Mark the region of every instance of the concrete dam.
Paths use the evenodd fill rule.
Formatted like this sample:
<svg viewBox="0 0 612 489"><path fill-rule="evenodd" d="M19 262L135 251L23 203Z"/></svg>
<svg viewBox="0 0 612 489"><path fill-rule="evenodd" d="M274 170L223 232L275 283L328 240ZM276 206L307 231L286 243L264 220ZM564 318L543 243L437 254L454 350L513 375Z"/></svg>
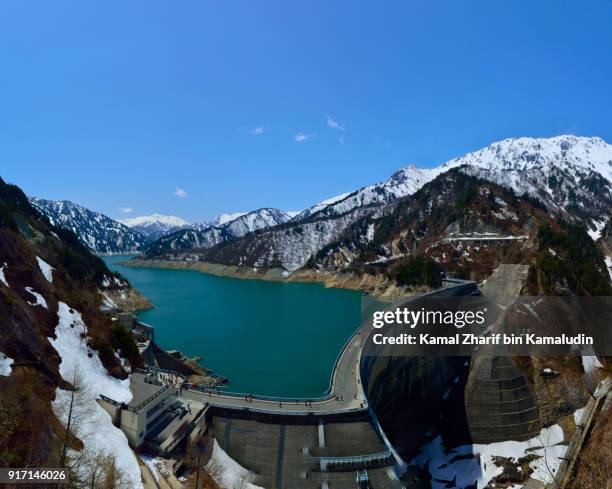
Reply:
<svg viewBox="0 0 612 489"><path fill-rule="evenodd" d="M400 474L415 453L434 433L442 436L445 446L494 443L509 440L523 441L532 438L541 430L536 403L528 381L510 357L495 357L477 354L469 357L453 356L377 356L361 357L361 377L373 422L395 455L396 468ZM489 293L488 299L507 301L519 295L528 267L504 265L494 274L483 291L479 290L474 283L459 284L431 292L427 296L448 297Z"/></svg>
<svg viewBox="0 0 612 489"><path fill-rule="evenodd" d="M239 463L256 474L254 484L267 488L339 488L369 487L378 489L406 487L401 479L417 450L436 433L442 436L446 446L531 438L538 430L538 412L528 381L511 359L499 357L371 357L362 355L363 334L359 329L349 340L338 357L327 396L319 399L282 399L229 393L212 389L184 391L182 397L206 404L215 439L224 450ZM507 298L509 289L518 296L526 271L522 266L502 266L490 280L488 291L492 295L497 283ZM474 282L448 279L442 288L427 294L440 297L479 295L481 291Z"/></svg>

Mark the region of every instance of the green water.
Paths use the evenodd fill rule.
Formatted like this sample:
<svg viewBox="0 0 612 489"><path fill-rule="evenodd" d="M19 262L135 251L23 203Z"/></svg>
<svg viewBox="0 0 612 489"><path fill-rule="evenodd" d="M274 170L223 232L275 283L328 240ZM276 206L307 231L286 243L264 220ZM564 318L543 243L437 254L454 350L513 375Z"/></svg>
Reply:
<svg viewBox="0 0 612 489"><path fill-rule="evenodd" d="M229 390L255 394L295 397L311 397L323 395L329 386L330 375L337 355L348 338L358 326L360 317L360 292L324 288L321 284L301 283L286 283L237 279L204 274L197 271L126 267L117 264L132 257L126 256L105 256L104 260L110 268L120 272L156 306L152 309L140 312L139 319L155 327L156 340L163 348L179 350L189 356L203 356L202 364L229 378Z"/></svg>

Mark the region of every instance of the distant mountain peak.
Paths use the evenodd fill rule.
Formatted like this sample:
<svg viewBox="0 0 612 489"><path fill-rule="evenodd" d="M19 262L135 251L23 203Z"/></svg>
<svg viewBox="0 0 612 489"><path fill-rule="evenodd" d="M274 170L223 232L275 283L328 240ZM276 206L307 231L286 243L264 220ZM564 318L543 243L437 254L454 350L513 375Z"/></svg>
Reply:
<svg viewBox="0 0 612 489"><path fill-rule="evenodd" d="M123 219L120 222L141 233L146 237L148 241L153 241L165 235L178 231L178 230L187 228L191 225L182 218L170 215L156 214Z"/></svg>
<svg viewBox="0 0 612 489"><path fill-rule="evenodd" d="M159 214L155 213L150 215L119 219L118 221L130 227L155 223L159 223L170 226L190 226L189 222L181 218L176 216Z"/></svg>
<svg viewBox="0 0 612 489"><path fill-rule="evenodd" d="M220 226L232 221L247 214L249 212L236 212L232 213L224 213L218 216L211 221L211 225L216 226Z"/></svg>
<svg viewBox="0 0 612 489"><path fill-rule="evenodd" d="M291 220L291 216L278 209L270 208L263 208L244 213L223 214L210 223L202 223L193 225L188 229L180 230L169 235L163 236L150 244L145 251L147 255L152 256L182 249L205 249L246 235L250 233L275 226Z"/></svg>

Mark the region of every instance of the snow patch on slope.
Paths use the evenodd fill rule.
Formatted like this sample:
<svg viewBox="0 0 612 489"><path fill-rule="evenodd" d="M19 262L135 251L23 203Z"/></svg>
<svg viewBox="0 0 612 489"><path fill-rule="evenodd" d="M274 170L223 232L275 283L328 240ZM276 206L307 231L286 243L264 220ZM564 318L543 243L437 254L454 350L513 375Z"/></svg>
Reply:
<svg viewBox="0 0 612 489"><path fill-rule="evenodd" d="M593 223L595 229L589 228L587 228L587 231L590 237L596 242L601 236L603 229L605 228L606 222L605 220L599 220L601 221L594 220Z"/></svg>
<svg viewBox="0 0 612 489"><path fill-rule="evenodd" d="M5 353L0 352L0 376L10 376L12 371L11 365L14 363L13 359L4 354Z"/></svg>
<svg viewBox="0 0 612 489"><path fill-rule="evenodd" d="M508 458L513 458L515 462L520 458L530 454L539 455L539 459L533 461L529 464L534 470L531 478L547 483L553 482L551 472L556 475L567 446L562 444L564 438L563 431L558 424L541 430L540 435L524 442L510 441L488 444L465 445L449 450L444 447L440 436L422 448L420 453L410 463L424 467L427 463L432 476L432 489L442 489L447 487L446 482L439 481L450 481L456 476L456 487L464 487L476 484L477 489L482 489L490 483L492 479L503 472L503 468L496 466L492 459L496 456Z"/></svg>
<svg viewBox="0 0 612 489"><path fill-rule="evenodd" d="M228 489L232 488L257 489L263 489L251 483L253 476L249 471L240 465L227 454L219 445L215 438L213 450L211 457L205 467L206 470L221 487Z"/></svg>
<svg viewBox="0 0 612 489"><path fill-rule="evenodd" d="M612 256L607 256L605 257L605 261L610 277L611 281L612 279Z"/></svg>
<svg viewBox="0 0 612 489"><path fill-rule="evenodd" d="M30 287L25 287L25 290L30 294L34 296L36 301L35 302L27 301L31 306L41 306L45 308L45 309L49 309L46 301L43 296Z"/></svg>
<svg viewBox="0 0 612 489"><path fill-rule="evenodd" d="M59 368L62 378L68 382L73 382L75 373L78 375L81 386L83 403L87 405L88 415L83 417L79 435L86 449L96 453L111 455L115 457L115 464L131 481L130 488L143 489L139 465L123 432L113 425L110 415L98 404L97 400L101 394L118 401L128 403L132 397L129 387L129 379L119 380L110 376L100 360L97 352L90 349L86 342L87 328L80 314L61 301L58 305L58 324L55 331L56 338L49 337L48 340L60 355L61 361ZM57 388L53 406L56 414L62 423L67 424L67 413L61 406L66 406L70 398L70 391Z"/></svg>
<svg viewBox="0 0 612 489"><path fill-rule="evenodd" d="M42 259L40 257L36 256L37 261L40 269L43 275L48 282L51 283L53 282L53 273L54 268L52 267L46 262Z"/></svg>
<svg viewBox="0 0 612 489"><path fill-rule="evenodd" d="M582 363L583 369L585 373L590 373L596 371L597 368L603 368L603 366L599 360L596 355L588 355L584 356L581 356Z"/></svg>
<svg viewBox="0 0 612 489"><path fill-rule="evenodd" d="M7 268L7 264L5 262L0 269L0 282L2 282L6 287L10 287L4 273L5 268Z"/></svg>

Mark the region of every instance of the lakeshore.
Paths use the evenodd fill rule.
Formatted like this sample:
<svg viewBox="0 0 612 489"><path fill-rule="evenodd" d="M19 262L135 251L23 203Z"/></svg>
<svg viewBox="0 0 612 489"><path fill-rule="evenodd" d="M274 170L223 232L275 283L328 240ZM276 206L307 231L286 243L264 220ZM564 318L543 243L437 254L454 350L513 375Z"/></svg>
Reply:
<svg viewBox="0 0 612 489"><path fill-rule="evenodd" d="M262 269L220 264L201 261L178 261L135 258L120 262L122 266L132 268L153 268L177 270L190 270L212 275L240 279L290 283L318 283L327 288L345 289L355 291L366 292L382 299L391 300L408 295L414 295L428 291L426 287L409 289L405 287L398 286L396 282L390 279L382 273L374 274L358 274L353 272L301 269L290 274L282 268L274 268Z"/></svg>

